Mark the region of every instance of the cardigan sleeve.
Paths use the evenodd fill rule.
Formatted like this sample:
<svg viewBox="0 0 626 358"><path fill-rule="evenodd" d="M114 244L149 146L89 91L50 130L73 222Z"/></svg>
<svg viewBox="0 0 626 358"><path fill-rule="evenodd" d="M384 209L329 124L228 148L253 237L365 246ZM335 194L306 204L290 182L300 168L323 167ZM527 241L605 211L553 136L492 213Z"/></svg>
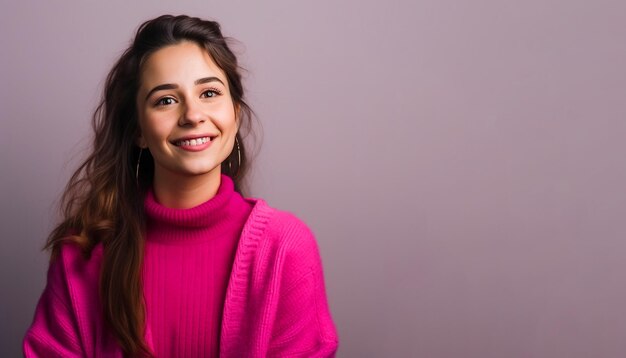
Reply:
<svg viewBox="0 0 626 358"><path fill-rule="evenodd" d="M32 323L25 335L23 342L23 353L25 357L84 357L80 344L77 325L71 302L63 265L63 258L60 254L56 259L51 262L48 269L46 286L38 301Z"/></svg>
<svg viewBox="0 0 626 358"><path fill-rule="evenodd" d="M294 245L286 256L283 272L285 277L281 286L277 309L268 356L273 357L334 357L338 347L338 335L332 319L326 295L325 284L321 259L315 237L311 230L300 220L296 218L293 238Z"/></svg>

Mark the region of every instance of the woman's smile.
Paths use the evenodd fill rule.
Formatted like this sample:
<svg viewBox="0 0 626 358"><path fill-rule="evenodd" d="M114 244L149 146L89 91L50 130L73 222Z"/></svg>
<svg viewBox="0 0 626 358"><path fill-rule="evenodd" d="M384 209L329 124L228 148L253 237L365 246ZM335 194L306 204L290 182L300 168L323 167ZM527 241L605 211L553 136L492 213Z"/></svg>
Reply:
<svg viewBox="0 0 626 358"><path fill-rule="evenodd" d="M141 85L137 98L138 116L141 132L137 142L140 147L149 149L155 163L154 182L155 186L184 178L191 180L219 180L221 165L233 150L238 129L234 103L231 97L225 73L213 60L207 52L195 43L185 41L159 49L149 56L142 67Z"/></svg>
<svg viewBox="0 0 626 358"><path fill-rule="evenodd" d="M187 151L201 151L207 149L211 144L216 137L204 136L202 137L189 137L185 139L180 139L173 142L173 144L177 147Z"/></svg>

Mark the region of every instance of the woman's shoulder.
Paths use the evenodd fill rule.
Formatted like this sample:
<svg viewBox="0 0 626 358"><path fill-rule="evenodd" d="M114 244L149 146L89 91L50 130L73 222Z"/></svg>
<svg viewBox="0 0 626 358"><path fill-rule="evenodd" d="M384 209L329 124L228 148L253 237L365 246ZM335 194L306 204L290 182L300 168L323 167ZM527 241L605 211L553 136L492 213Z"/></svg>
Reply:
<svg viewBox="0 0 626 358"><path fill-rule="evenodd" d="M261 198L248 198L255 204L246 225L250 231L255 232L279 242L284 245L295 244L299 245L309 241L315 241L315 235L313 231L300 216L289 210L278 208L270 204L265 200Z"/></svg>
<svg viewBox="0 0 626 358"><path fill-rule="evenodd" d="M313 229L300 216L289 210L277 208L267 203L264 199L255 198L255 205L248 221L244 227L243 236L246 244L264 247L260 251L275 258L282 257L285 264L296 263L300 267L307 262L315 266L319 264L319 250L316 236Z"/></svg>
<svg viewBox="0 0 626 358"><path fill-rule="evenodd" d="M58 255L50 262L49 271L48 275L57 277L67 281L70 287L77 291L90 291L97 285L103 254L103 244L98 242L87 255L77 243L67 240L61 244Z"/></svg>

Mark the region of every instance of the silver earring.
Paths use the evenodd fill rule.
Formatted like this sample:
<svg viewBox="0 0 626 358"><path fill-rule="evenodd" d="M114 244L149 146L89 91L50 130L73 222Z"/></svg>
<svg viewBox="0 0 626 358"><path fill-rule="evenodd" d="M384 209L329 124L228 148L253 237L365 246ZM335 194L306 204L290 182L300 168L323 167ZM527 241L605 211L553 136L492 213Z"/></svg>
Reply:
<svg viewBox="0 0 626 358"><path fill-rule="evenodd" d="M240 167L241 163L241 153L240 149L239 142L237 139L237 137L235 137L236 145L237 145L238 157L238 168Z"/></svg>
<svg viewBox="0 0 626 358"><path fill-rule="evenodd" d="M139 173L139 169L141 157L143 150L143 148L140 148L140 150L136 166L136 181L137 185L139 185L138 178Z"/></svg>
<svg viewBox="0 0 626 358"><path fill-rule="evenodd" d="M238 141L236 136L235 139L238 155L238 165L237 169L238 171L241 164L241 154L239 142ZM229 164L229 171L231 171L232 170L231 166L231 162L229 160L228 166Z"/></svg>

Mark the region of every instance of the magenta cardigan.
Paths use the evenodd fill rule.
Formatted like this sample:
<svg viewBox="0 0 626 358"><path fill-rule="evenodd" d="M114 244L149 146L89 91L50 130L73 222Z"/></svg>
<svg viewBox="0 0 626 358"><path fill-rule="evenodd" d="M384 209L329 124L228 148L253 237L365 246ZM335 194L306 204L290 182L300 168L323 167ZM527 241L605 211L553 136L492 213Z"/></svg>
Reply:
<svg viewBox="0 0 626 358"><path fill-rule="evenodd" d="M334 357L338 347L338 335L327 303L321 259L314 234L304 223L292 213L272 208L261 198L245 198L255 205L242 230L225 298L220 340L220 357ZM123 357L122 351L111 334L105 329L98 292L99 271L104 248L98 243L89 260L83 259L77 246L73 244L64 244L58 258L49 265L46 288L37 305L33 321L24 338L23 349L25 357ZM148 324L145 337L150 349L154 346Z"/></svg>

